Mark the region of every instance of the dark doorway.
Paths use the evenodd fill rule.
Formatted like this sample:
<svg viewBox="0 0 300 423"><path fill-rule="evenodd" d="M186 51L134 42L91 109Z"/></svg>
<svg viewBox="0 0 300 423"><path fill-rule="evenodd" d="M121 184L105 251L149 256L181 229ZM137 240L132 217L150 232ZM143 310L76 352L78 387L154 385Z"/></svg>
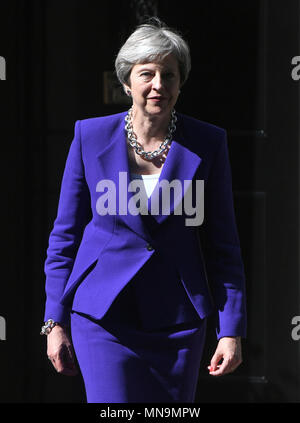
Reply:
<svg viewBox="0 0 300 423"><path fill-rule="evenodd" d="M206 369L216 344L215 335L210 328L199 379L196 402L298 402L300 398L299 343L292 338L292 317L300 314L299 277L299 83L292 78L292 57L300 55L299 36L299 1L250 0L241 2L236 0L220 1L177 2L165 0L149 2L144 12L138 1L82 1L1 1L0 55L6 59L6 80L0 82L0 125L2 137L2 256L4 272L0 300L0 314L6 321L6 340L0 341L1 380L0 387L1 402L85 402L81 377L69 379L55 374L46 359L44 339L39 336L44 300L44 280L43 267L48 237L56 211L60 182L66 156L72 137L75 120L118 112L126 109L126 103L115 104L109 101L106 83L114 69L114 59L120 44L144 15L156 12L168 25L180 30L192 48L192 72L178 103L176 110L226 128L232 168L236 213L246 271L249 315L248 338L243 341L244 362L234 374L218 379L209 378Z"/></svg>

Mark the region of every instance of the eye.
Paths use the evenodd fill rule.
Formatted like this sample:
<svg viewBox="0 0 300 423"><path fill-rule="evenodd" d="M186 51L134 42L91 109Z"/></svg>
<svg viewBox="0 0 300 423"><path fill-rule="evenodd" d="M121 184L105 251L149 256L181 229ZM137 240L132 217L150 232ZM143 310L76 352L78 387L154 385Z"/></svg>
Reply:
<svg viewBox="0 0 300 423"><path fill-rule="evenodd" d="M168 72L164 74L164 76L166 79L170 79L174 77L175 76L173 72Z"/></svg>
<svg viewBox="0 0 300 423"><path fill-rule="evenodd" d="M141 73L141 77L145 78L143 79L147 79L151 78L152 75L151 72L147 71L145 71Z"/></svg>

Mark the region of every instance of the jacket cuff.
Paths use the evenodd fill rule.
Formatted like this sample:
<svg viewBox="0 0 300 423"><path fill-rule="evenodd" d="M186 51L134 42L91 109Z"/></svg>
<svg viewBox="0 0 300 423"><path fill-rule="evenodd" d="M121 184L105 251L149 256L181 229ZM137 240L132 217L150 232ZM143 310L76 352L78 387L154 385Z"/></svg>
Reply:
<svg viewBox="0 0 300 423"><path fill-rule="evenodd" d="M69 307L61 305L62 304L46 304L46 306L44 316L44 321L47 321L48 319L52 319L56 322L62 325L69 325L70 321L70 311L71 311Z"/></svg>
<svg viewBox="0 0 300 423"><path fill-rule="evenodd" d="M235 337L240 336L246 339L247 331L247 327L245 315L235 315L230 318L230 320L227 316L223 319L222 312L220 312L217 320L216 329L216 334L218 340L223 337Z"/></svg>

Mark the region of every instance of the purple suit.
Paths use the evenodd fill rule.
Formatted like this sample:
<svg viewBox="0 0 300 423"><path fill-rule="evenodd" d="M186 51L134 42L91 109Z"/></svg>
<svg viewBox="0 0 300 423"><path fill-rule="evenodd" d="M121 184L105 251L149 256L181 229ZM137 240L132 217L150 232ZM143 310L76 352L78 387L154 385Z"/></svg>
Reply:
<svg viewBox="0 0 300 423"><path fill-rule="evenodd" d="M96 188L98 182L104 179L114 181L116 192L125 195L130 178L130 173L124 124L125 113L76 121L75 134L69 153L62 182L57 217L50 235L45 266L47 295L45 317L64 323L69 321L71 311L76 313L76 319L85 316L91 322L103 322L112 311L115 303L130 289L134 289L135 303L139 310L139 318L144 330L153 331L190 322L201 324L209 314L215 313L217 337L246 335L245 286L244 272L234 214L230 171L225 130L178 113L177 128L159 180L180 180L184 186L184 180L204 180L204 223L198 227L185 225L186 215L174 215L175 202L179 199L171 196L171 213L154 215L110 214L100 217L95 206L100 195ZM151 210L151 202L162 195L157 186L148 202L148 210ZM126 172L127 182L121 187L119 183L119 172ZM195 394L195 382L188 399ZM117 196L117 211L121 205L119 196ZM127 192L128 200L134 193ZM173 397L182 400L183 396Z"/></svg>

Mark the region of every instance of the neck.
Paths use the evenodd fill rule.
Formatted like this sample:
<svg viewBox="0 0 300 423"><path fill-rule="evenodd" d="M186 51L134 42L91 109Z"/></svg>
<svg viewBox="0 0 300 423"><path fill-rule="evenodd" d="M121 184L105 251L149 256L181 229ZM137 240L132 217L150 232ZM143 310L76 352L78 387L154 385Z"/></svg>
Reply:
<svg viewBox="0 0 300 423"><path fill-rule="evenodd" d="M167 134L168 128L170 121L171 115L153 116L145 115L133 108L132 117L132 123L134 131L137 137L142 140L144 144L146 144L156 140L163 141L163 140Z"/></svg>

